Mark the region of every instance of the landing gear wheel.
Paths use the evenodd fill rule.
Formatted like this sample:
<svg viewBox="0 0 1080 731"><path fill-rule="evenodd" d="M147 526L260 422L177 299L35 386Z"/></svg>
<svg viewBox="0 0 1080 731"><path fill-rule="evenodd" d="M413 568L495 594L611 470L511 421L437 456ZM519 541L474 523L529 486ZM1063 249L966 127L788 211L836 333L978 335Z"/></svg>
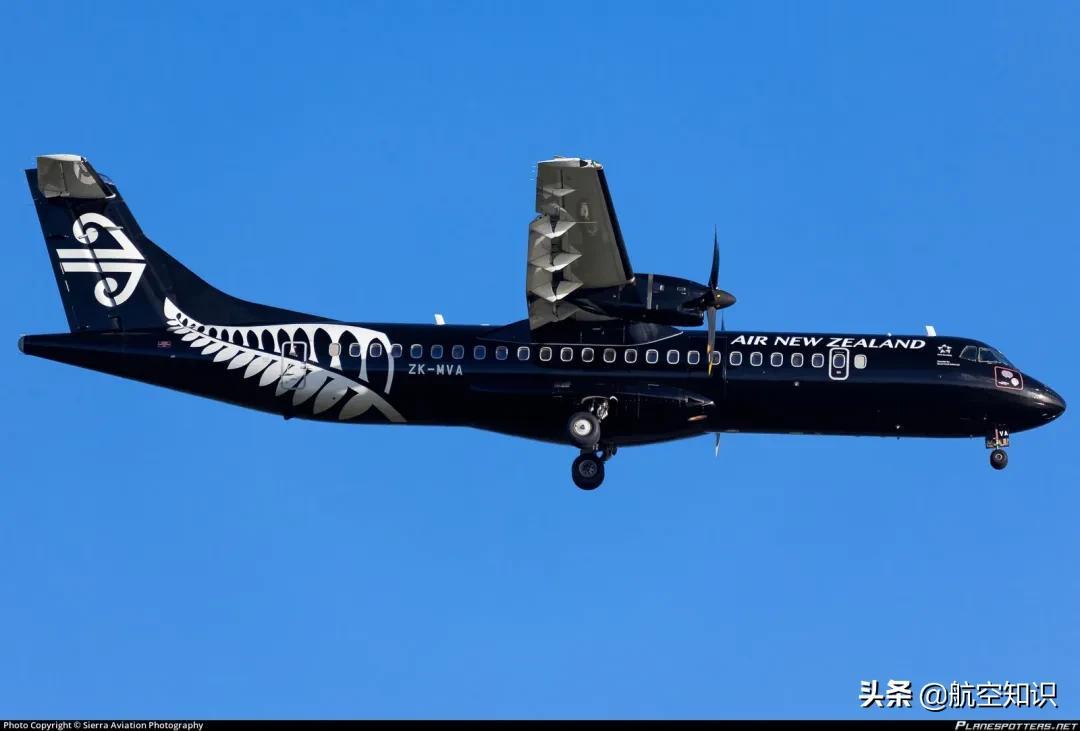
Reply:
<svg viewBox="0 0 1080 731"><path fill-rule="evenodd" d="M587 412L576 412L571 417L568 423L567 430L572 442L582 448L593 449L598 442L600 437L600 421L594 414Z"/></svg>
<svg viewBox="0 0 1080 731"><path fill-rule="evenodd" d="M999 448L992 451L990 455L990 463L993 468L997 470L1002 470L1008 465L1008 455L1004 450Z"/></svg>
<svg viewBox="0 0 1080 731"><path fill-rule="evenodd" d="M592 490L600 486L604 479L605 470L603 461L592 452L585 452L578 456L572 463L572 478L576 486L584 490Z"/></svg>

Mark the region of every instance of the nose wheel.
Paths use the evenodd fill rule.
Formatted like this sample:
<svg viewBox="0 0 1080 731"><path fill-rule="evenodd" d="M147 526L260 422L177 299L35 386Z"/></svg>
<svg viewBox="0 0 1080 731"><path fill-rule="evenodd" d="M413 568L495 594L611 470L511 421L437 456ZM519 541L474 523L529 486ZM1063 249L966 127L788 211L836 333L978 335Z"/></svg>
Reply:
<svg viewBox="0 0 1080 731"><path fill-rule="evenodd" d="M997 470L1002 470L1008 465L1008 454L1002 449L998 448L993 450L990 455L990 463L993 468Z"/></svg>
<svg viewBox="0 0 1080 731"><path fill-rule="evenodd" d="M990 456L990 463L992 468L996 470L1002 470L1008 465L1008 456L1004 448L1009 446L1009 434L1007 429L998 427L994 429L986 438L985 445L988 449L992 449Z"/></svg>

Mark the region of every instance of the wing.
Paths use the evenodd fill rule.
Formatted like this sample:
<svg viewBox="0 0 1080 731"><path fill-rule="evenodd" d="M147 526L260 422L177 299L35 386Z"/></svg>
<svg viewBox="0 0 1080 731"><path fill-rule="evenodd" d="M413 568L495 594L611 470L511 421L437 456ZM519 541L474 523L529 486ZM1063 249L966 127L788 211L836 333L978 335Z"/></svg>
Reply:
<svg viewBox="0 0 1080 731"><path fill-rule="evenodd" d="M526 289L530 326L533 330L548 323L570 318L588 320L609 319L583 311L567 299L575 290L619 286L632 281L633 274L601 165L594 161L576 158L556 158L538 162L536 181L536 210L538 215L529 226Z"/></svg>

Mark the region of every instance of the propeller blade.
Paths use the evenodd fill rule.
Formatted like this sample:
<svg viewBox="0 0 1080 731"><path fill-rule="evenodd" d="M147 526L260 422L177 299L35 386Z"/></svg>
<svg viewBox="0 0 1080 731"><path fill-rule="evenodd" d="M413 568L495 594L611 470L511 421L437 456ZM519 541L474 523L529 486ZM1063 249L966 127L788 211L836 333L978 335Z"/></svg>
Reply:
<svg viewBox="0 0 1080 731"><path fill-rule="evenodd" d="M714 241L713 254L708 284L709 290L715 290L718 285L719 252L717 232L715 225L714 226Z"/></svg>
<svg viewBox="0 0 1080 731"><path fill-rule="evenodd" d="M713 364L712 354L715 345L716 325L716 308L713 306L709 306L706 311L708 323L707 356L707 374L711 375Z"/></svg>
<svg viewBox="0 0 1080 731"><path fill-rule="evenodd" d="M720 444L720 433L716 431L715 435L714 450L714 457L718 457L719 448Z"/></svg>

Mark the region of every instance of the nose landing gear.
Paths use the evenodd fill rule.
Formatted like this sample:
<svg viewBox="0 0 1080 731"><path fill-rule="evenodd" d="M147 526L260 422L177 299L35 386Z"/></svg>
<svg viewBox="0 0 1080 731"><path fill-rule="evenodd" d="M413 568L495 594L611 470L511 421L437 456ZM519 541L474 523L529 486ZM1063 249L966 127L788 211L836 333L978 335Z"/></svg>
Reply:
<svg viewBox="0 0 1080 731"><path fill-rule="evenodd" d="M1006 452L1002 449L994 449L990 455L990 463L993 468L997 470L1002 470L1008 465L1008 457Z"/></svg>
<svg viewBox="0 0 1080 731"><path fill-rule="evenodd" d="M1007 429L999 427L994 429L987 437L985 441L986 448L993 450L990 455L990 464L996 470L1002 470L1008 465L1008 456L1004 449L1009 446L1009 433Z"/></svg>

